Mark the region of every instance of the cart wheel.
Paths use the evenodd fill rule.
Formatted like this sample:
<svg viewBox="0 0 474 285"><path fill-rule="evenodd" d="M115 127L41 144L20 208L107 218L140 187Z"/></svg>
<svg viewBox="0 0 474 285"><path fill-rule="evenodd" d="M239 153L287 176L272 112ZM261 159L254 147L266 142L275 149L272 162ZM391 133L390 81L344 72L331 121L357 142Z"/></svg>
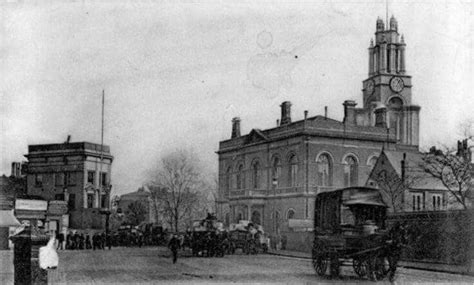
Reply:
<svg viewBox="0 0 474 285"><path fill-rule="evenodd" d="M383 256L372 256L369 261L368 266L369 264L369 269L368 271L370 280L374 281L381 280L387 275L390 270L389 262L387 257Z"/></svg>
<svg viewBox="0 0 474 285"><path fill-rule="evenodd" d="M314 258L313 259L313 266L316 272L319 276L324 276L327 270L328 264L328 260L326 259L322 256L318 256Z"/></svg>
<svg viewBox="0 0 474 285"><path fill-rule="evenodd" d="M366 259L362 257L358 257L353 259L353 267L356 274L360 277L364 277L367 275L368 267L368 263Z"/></svg>
<svg viewBox="0 0 474 285"><path fill-rule="evenodd" d="M377 280L380 280L387 276L390 270L390 267L388 258L384 256L378 256L376 259L375 269L375 273Z"/></svg>
<svg viewBox="0 0 474 285"><path fill-rule="evenodd" d="M330 276L334 278L339 276L340 267L340 263L337 255L336 253L332 255L330 259Z"/></svg>

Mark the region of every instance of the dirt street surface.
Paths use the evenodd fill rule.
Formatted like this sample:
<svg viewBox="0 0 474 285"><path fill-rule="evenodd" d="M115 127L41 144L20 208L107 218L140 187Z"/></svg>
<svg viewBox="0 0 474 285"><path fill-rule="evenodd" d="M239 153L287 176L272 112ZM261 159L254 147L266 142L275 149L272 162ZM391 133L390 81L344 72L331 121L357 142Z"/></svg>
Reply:
<svg viewBox="0 0 474 285"><path fill-rule="evenodd" d="M355 275L350 266L343 266L341 278L333 280L316 276L309 260L304 259L266 255L244 255L240 254L228 255L222 258L191 257L187 254L182 253L176 264L172 264L170 253L166 248L158 247L145 247L143 248L115 248L110 251L93 251L89 250L60 252L60 265L58 269L49 271L49 284L72 284L85 283L89 284L118 283L128 284L161 283L268 283L327 283L356 282L373 283L366 280L362 280ZM401 268L398 273L396 283L400 284L413 283L430 283L437 282L474 284L474 277L468 276L408 269ZM13 283L13 273L9 274L2 274L3 284Z"/></svg>

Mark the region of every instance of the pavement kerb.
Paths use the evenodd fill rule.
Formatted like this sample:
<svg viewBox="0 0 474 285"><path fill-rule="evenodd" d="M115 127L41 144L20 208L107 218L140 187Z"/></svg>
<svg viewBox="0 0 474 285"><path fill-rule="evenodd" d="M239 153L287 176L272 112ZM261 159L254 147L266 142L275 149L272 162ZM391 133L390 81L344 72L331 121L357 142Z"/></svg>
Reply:
<svg viewBox="0 0 474 285"><path fill-rule="evenodd" d="M427 267L422 264L416 265L407 265L404 261L400 261L400 263L399 267L410 269L424 270L427 271L434 272L438 272L463 275L474 276L474 272L469 272L452 270L442 269L435 269ZM289 257L300 258L304 259L311 260L312 258L308 256L300 256L296 254L291 254L287 252L280 252L268 251L267 254L272 255Z"/></svg>

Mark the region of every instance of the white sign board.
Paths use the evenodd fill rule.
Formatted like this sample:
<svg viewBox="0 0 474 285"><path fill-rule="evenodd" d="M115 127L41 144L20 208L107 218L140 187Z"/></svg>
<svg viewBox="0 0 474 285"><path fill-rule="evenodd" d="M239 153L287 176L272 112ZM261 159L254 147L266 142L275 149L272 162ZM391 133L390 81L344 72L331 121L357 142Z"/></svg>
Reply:
<svg viewBox="0 0 474 285"><path fill-rule="evenodd" d="M47 209L48 203L47 201L39 200L38 200L16 199L15 203L15 209L18 210L27 210L46 211Z"/></svg>

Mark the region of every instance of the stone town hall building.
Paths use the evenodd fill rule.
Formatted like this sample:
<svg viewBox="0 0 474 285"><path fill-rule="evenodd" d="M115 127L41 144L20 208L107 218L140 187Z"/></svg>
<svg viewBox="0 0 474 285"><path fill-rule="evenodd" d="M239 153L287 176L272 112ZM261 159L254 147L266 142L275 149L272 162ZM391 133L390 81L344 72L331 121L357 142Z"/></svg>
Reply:
<svg viewBox="0 0 474 285"><path fill-rule="evenodd" d="M418 152L419 138L419 117L420 107L412 104L412 86L411 77L406 71L404 37L399 34L397 20L392 15L387 28L382 20L378 19L376 23L375 41L371 40L368 52L368 77L362 80L363 92L363 106L357 109L355 101L344 100L344 120L339 121L323 116L308 117L306 112L303 120L293 122L291 116L291 103L287 101L281 104L281 118L278 126L267 130L253 129L243 136L240 132L240 118L233 118L231 138L220 142L218 152L219 166L219 176L218 217L227 223L234 223L240 220L251 220L263 226L267 232L277 233L290 231L299 224L312 227L310 221L313 215L315 197L317 193L347 186L364 185L383 147L388 150L408 152Z"/></svg>

